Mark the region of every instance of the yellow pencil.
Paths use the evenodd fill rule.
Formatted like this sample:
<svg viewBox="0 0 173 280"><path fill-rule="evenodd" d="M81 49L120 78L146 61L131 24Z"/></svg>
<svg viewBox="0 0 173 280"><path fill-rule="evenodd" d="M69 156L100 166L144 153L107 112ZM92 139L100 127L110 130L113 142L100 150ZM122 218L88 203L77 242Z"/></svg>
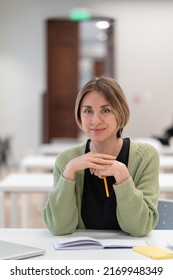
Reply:
<svg viewBox="0 0 173 280"><path fill-rule="evenodd" d="M107 183L106 176L103 176L105 188L107 198L108 196L109 198L109 192Z"/></svg>

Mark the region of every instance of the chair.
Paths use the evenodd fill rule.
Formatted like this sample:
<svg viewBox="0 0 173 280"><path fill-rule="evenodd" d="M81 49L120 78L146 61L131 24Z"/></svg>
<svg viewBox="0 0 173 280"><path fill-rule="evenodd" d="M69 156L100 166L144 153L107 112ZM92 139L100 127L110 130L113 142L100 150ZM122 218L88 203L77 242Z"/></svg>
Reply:
<svg viewBox="0 0 173 280"><path fill-rule="evenodd" d="M173 228L173 200L165 199L159 199L158 204L159 220L155 228L155 229L164 230L172 230Z"/></svg>

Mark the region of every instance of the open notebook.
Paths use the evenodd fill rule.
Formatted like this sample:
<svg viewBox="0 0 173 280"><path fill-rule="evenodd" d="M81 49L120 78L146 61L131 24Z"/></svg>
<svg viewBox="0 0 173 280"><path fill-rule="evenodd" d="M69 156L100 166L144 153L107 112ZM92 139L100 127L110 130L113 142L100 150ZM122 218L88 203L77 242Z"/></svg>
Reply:
<svg viewBox="0 0 173 280"><path fill-rule="evenodd" d="M102 249L121 248L130 248L138 246L144 246L148 244L142 239L97 239L89 237L83 236L80 237L65 238L61 238L57 240L57 241L53 243L54 249L57 250L69 250L88 249Z"/></svg>
<svg viewBox="0 0 173 280"><path fill-rule="evenodd" d="M38 248L30 246L20 244L9 242L4 241L0 240L0 260L18 260L22 259L29 258L45 254L45 250L43 249Z"/></svg>

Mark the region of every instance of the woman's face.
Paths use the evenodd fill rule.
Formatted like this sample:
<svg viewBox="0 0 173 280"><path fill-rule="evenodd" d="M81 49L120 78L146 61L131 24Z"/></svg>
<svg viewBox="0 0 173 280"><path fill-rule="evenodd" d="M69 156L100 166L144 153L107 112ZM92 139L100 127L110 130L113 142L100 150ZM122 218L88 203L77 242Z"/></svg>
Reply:
<svg viewBox="0 0 173 280"><path fill-rule="evenodd" d="M117 123L116 118L114 114L110 105L103 95L96 91L92 91L92 92L86 94L83 98L80 106L80 110L82 127L84 131L88 136L91 140L98 141L103 141L113 136L115 137L115 133L117 132Z"/></svg>

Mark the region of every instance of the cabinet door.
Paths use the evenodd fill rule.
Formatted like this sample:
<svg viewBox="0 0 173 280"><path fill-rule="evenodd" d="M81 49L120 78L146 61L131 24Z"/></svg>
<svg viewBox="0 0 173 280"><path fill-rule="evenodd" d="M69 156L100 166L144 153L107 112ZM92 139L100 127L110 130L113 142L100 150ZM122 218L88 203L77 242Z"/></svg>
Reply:
<svg viewBox="0 0 173 280"><path fill-rule="evenodd" d="M51 139L61 137L70 137L74 138L77 137L78 131L74 116L74 108L76 97L78 90L78 62L79 58L78 43L78 23L65 20L51 19L46 22L47 38L47 88L45 109L45 122L44 126L45 132L44 134L45 142L50 142Z"/></svg>

